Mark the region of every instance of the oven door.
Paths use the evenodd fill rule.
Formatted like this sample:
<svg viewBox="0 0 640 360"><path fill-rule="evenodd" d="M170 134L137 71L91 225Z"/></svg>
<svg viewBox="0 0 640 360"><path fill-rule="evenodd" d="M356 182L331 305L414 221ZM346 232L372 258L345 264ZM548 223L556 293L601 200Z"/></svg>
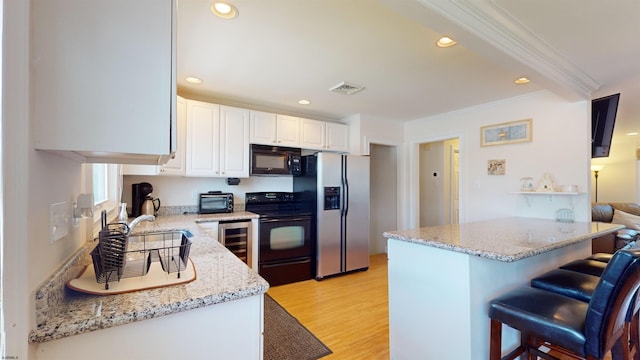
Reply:
<svg viewBox="0 0 640 360"><path fill-rule="evenodd" d="M260 241L259 261L263 262L302 257L310 257L312 252L312 244L311 227L312 219L311 215L293 215L291 216L279 216L261 217L259 225L259 243Z"/></svg>

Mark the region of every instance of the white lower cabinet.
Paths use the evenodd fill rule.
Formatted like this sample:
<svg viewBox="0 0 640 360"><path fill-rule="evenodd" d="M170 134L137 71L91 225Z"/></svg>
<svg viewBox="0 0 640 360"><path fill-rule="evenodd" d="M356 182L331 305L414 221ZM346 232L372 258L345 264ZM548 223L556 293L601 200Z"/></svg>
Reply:
<svg viewBox="0 0 640 360"><path fill-rule="evenodd" d="M186 163L185 176L213 177L249 177L249 110L192 100L186 100L187 110Z"/></svg>
<svg viewBox="0 0 640 360"><path fill-rule="evenodd" d="M263 293L254 296L135 322L124 325L89 332L39 344L37 348L36 360L53 360L62 359L73 360L90 359L94 360L129 359L263 359Z"/></svg>

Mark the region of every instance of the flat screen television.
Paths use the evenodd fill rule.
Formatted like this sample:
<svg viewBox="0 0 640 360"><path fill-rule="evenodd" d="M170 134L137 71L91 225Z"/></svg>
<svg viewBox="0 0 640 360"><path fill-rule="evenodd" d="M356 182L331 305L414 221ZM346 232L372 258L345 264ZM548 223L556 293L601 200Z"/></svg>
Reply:
<svg viewBox="0 0 640 360"><path fill-rule="evenodd" d="M592 158L603 157L608 157L610 149L614 127L620 95L619 93L592 100Z"/></svg>

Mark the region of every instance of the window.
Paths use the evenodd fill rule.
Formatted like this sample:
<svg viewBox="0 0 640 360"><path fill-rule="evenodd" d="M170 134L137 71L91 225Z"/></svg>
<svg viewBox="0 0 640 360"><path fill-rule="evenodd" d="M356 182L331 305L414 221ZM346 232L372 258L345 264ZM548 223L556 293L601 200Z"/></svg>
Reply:
<svg viewBox="0 0 640 360"><path fill-rule="evenodd" d="M94 199L94 225L98 230L101 223L101 211L107 210L107 218L109 222L117 216L118 204L121 200L120 197L122 185L122 180L121 165L111 164L91 164L88 168L91 174L87 174L88 178L92 180L92 188Z"/></svg>
<svg viewBox="0 0 640 360"><path fill-rule="evenodd" d="M93 164L92 167L93 183L94 205L98 205L108 200L108 189L107 164Z"/></svg>

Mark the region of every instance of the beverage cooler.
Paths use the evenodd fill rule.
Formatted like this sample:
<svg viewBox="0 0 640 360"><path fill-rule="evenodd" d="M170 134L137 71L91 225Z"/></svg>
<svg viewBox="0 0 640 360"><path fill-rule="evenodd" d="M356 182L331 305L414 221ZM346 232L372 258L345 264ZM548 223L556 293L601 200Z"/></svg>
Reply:
<svg viewBox="0 0 640 360"><path fill-rule="evenodd" d="M239 220L237 221L220 221L218 228L218 241L244 262L251 266L252 262L251 241L251 220Z"/></svg>

